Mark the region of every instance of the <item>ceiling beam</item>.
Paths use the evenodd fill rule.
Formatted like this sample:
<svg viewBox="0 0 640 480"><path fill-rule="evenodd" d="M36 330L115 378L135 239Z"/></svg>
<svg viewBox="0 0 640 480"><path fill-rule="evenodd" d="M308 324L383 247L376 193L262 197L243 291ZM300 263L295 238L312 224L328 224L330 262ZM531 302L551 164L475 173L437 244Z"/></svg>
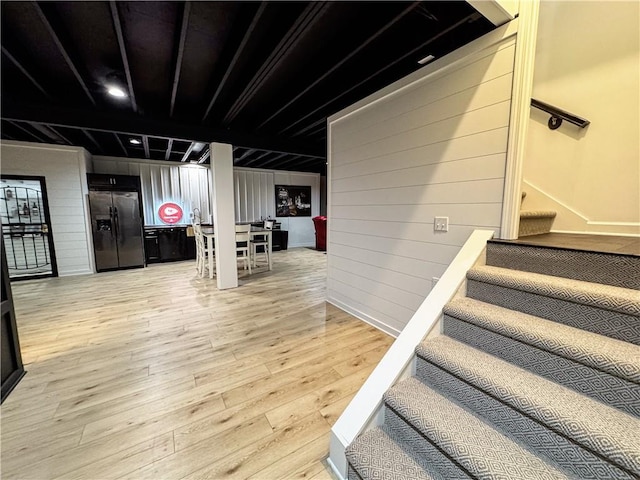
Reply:
<svg viewBox="0 0 640 480"><path fill-rule="evenodd" d="M210 154L210 149L207 149L201 156L199 159L197 163L200 164L202 164L209 158Z"/></svg>
<svg viewBox="0 0 640 480"><path fill-rule="evenodd" d="M39 83L27 70L3 45L1 48L3 54L20 70L23 75L27 77L30 82L40 91L45 95L45 97L51 100L52 98L49 94Z"/></svg>
<svg viewBox="0 0 640 480"><path fill-rule="evenodd" d="M137 103L135 98L135 94L132 81L131 71L126 51L124 35L123 34L122 27L118 10L117 3L115 0L111 0L109 4L112 16L112 18L120 52L121 58L125 72L126 79L129 92L129 96L133 111L136 112L138 111Z"/></svg>
<svg viewBox="0 0 640 480"><path fill-rule="evenodd" d="M173 139L168 139L168 143L165 155L165 160L170 160L170 157L173 144Z"/></svg>
<svg viewBox="0 0 640 480"><path fill-rule="evenodd" d="M271 76L279 65L283 62L316 21L320 18L327 8L327 2L310 2L289 29L243 90L229 110L222 123L226 125L232 121Z"/></svg>
<svg viewBox="0 0 640 480"><path fill-rule="evenodd" d="M148 137L147 135L143 135L142 138L142 142L144 150L145 158L148 159L150 158L149 145Z"/></svg>
<svg viewBox="0 0 640 480"><path fill-rule="evenodd" d="M235 159L235 163L242 161L247 157L254 153L257 150L253 149L247 149L247 151L242 154L239 158Z"/></svg>
<svg viewBox="0 0 640 480"><path fill-rule="evenodd" d="M192 142L187 150L184 154L181 160L181 162L186 162L188 159L196 144L196 142Z"/></svg>
<svg viewBox="0 0 640 480"><path fill-rule="evenodd" d="M84 129L81 129L82 133L94 144L101 153L105 153L104 152L101 146L90 132Z"/></svg>
<svg viewBox="0 0 640 480"><path fill-rule="evenodd" d="M343 90L339 94L310 112L299 118L293 123L278 132L280 134L282 134L291 128L335 102L352 91L368 82L385 71L419 51L460 26L479 19L481 17L476 11L441 31L416 47L412 49L359 82ZM302 133L306 130L304 129L294 134L294 136Z"/></svg>
<svg viewBox="0 0 640 480"><path fill-rule="evenodd" d="M341 60L314 81L276 111L260 124L258 128L262 128L266 124L270 122L274 118L321 82L366 47L413 10L422 3L418 1L411 4L384 26L376 32Z"/></svg>
<svg viewBox="0 0 640 480"><path fill-rule="evenodd" d="M249 27L246 31L240 44L236 50L235 48L235 53L231 61L227 67L222 79L218 82L218 86L202 118L202 122L207 118L210 112L226 82L238 59L241 57L250 37L266 9L267 2L261 2L259 7L253 18Z"/></svg>
<svg viewBox="0 0 640 480"><path fill-rule="evenodd" d="M262 163L261 168L269 168L269 166L275 163L278 163L278 160L282 159L282 158L290 155L287 153L282 153Z"/></svg>
<svg viewBox="0 0 640 480"><path fill-rule="evenodd" d="M186 38L191 5L190 1L185 1L182 14L181 26L176 55L175 67L170 107L169 117L173 116L177 92L180 76Z"/></svg>
<svg viewBox="0 0 640 480"><path fill-rule="evenodd" d="M128 152L122 141L117 133L113 133L113 134L122 150L124 152L125 156L128 156Z"/></svg>
<svg viewBox="0 0 640 480"><path fill-rule="evenodd" d="M48 140L41 137L35 133L29 130L22 126L18 123L17 122L8 120L8 123L22 131L27 134L31 137L36 139L37 141L45 143L49 143L49 141Z"/></svg>
<svg viewBox="0 0 640 480"><path fill-rule="evenodd" d="M288 153L304 156L324 158L325 145L312 144L308 142L241 132L228 129L215 128L204 125L187 124L115 111L110 112L97 110L89 113L85 110L53 105L44 108L37 104L16 102L12 99L3 98L1 106L1 117L7 120L36 122L56 126L62 126L121 133L127 135L146 135L156 137L170 138L189 142L195 140L206 143L225 143L246 148L283 153ZM114 125L118 125L118 130L114 130Z"/></svg>
<svg viewBox="0 0 640 480"><path fill-rule="evenodd" d="M272 151L268 151L263 153L257 157L246 162L244 166L249 166L253 165L262 159L274 153Z"/></svg>
<svg viewBox="0 0 640 480"><path fill-rule="evenodd" d="M40 6L35 0L32 4L40 18L53 40L59 52L63 57L65 61L85 93L86 95L94 106L96 105L96 101L91 94L82 76L76 67L67 50L62 43L52 24Z"/></svg>
<svg viewBox="0 0 640 480"><path fill-rule="evenodd" d="M71 141L62 134L57 130L53 127L49 126L45 128L47 128L55 135L61 139L68 145L73 145L73 142Z"/></svg>

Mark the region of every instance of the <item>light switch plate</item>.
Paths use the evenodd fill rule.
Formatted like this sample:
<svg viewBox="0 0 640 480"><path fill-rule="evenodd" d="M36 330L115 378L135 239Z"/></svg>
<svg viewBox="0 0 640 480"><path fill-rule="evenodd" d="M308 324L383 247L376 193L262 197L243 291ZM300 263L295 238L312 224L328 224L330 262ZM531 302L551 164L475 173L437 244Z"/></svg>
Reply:
<svg viewBox="0 0 640 480"><path fill-rule="evenodd" d="M435 217L434 220L434 231L439 232L448 232L448 224L449 220L448 217Z"/></svg>

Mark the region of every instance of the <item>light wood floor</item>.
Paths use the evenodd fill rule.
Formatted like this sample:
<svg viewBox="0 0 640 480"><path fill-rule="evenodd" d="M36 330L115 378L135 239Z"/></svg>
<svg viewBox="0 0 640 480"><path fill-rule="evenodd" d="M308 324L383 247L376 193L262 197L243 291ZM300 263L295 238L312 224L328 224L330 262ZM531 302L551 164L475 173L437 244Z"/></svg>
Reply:
<svg viewBox="0 0 640 480"><path fill-rule="evenodd" d="M241 277L241 288L218 292L213 281L196 277L194 262L161 264L142 269L15 283L13 289L22 353L28 372L2 406L1 469L2 479L163 479L240 478L273 479L296 478L329 479L323 460L328 456L329 429L391 343L393 339L325 302L326 254L303 248L274 253L274 270Z"/></svg>

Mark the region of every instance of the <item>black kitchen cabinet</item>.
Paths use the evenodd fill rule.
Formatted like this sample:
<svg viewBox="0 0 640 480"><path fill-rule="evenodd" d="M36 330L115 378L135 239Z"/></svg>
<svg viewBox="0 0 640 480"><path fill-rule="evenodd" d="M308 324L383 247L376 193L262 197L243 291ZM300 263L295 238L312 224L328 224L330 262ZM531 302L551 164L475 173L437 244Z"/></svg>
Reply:
<svg viewBox="0 0 640 480"><path fill-rule="evenodd" d="M195 238L186 236L186 227L145 227L145 255L147 264L153 263L195 259Z"/></svg>

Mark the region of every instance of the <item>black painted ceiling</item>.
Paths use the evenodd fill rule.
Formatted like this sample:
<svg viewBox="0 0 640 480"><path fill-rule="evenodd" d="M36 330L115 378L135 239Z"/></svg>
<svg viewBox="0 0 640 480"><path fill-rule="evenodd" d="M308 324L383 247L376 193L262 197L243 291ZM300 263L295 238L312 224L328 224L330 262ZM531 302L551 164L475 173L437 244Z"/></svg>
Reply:
<svg viewBox="0 0 640 480"><path fill-rule="evenodd" d="M417 61L429 55L442 56L491 30L494 26L464 1L380 2L108 2L95 1L39 2L1 1L2 84L2 138L82 146L95 155L123 156L161 160L209 162L207 141L233 143L235 166L325 172L326 117L421 67ZM106 84L118 83L128 94L120 100L106 94Z"/></svg>

